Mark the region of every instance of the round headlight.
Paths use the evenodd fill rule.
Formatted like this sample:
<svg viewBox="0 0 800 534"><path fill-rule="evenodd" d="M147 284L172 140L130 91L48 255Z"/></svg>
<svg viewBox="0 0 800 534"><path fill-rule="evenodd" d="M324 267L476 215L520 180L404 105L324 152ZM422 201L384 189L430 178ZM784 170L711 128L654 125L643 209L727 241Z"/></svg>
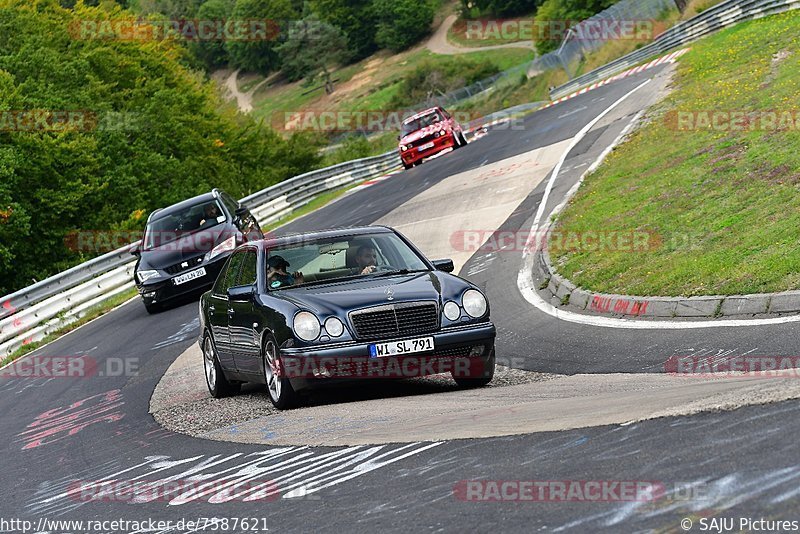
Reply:
<svg viewBox="0 0 800 534"><path fill-rule="evenodd" d="M403 151L407 151L408 147L404 145L401 145L401 150Z"/></svg>
<svg viewBox="0 0 800 534"><path fill-rule="evenodd" d="M324 322L325 329L328 334L333 337L338 337L342 335L344 331L344 325L338 318L334 317L330 317Z"/></svg>
<svg viewBox="0 0 800 534"><path fill-rule="evenodd" d="M293 328L296 335L301 339L307 341L313 341L320 335L320 325L319 321L315 315L306 311L302 311L295 315L293 323Z"/></svg>
<svg viewBox="0 0 800 534"><path fill-rule="evenodd" d="M482 317L487 312L487 302L484 296L479 291L472 289L465 292L462 298L462 303L465 310L471 317L476 318Z"/></svg>
<svg viewBox="0 0 800 534"><path fill-rule="evenodd" d="M460 317L461 311L459 307L455 302L450 301L445 304L444 309L444 313L445 317L451 321L457 321Z"/></svg>

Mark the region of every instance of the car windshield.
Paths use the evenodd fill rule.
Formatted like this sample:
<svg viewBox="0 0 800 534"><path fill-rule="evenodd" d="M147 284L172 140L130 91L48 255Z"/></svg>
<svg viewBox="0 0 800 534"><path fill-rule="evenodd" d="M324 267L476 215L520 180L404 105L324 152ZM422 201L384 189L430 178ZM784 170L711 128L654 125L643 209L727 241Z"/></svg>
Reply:
<svg viewBox="0 0 800 534"><path fill-rule="evenodd" d="M153 249L176 240L187 234L212 227L224 222L226 218L217 200L211 200L192 205L180 211L170 213L152 220L147 226L144 241L144 250Z"/></svg>
<svg viewBox="0 0 800 534"><path fill-rule="evenodd" d="M276 290L294 286L342 280L350 278L375 277L398 273L425 271L430 270L425 261L399 237L393 233L376 233L305 241L290 245L272 248L268 251L267 262L267 285L270 290Z"/></svg>
<svg viewBox="0 0 800 534"><path fill-rule="evenodd" d="M438 112L433 112L420 117L402 125L402 135L404 136L433 124L442 120Z"/></svg>

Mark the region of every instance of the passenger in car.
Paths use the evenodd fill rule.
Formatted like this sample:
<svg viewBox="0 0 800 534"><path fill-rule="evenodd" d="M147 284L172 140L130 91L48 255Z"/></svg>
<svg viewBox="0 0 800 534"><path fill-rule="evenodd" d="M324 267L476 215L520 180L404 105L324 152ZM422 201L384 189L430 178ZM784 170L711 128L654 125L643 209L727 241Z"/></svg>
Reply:
<svg viewBox="0 0 800 534"><path fill-rule="evenodd" d="M267 282L269 287L273 289L294 285L299 285L305 282L302 272L296 272L290 275L287 270L290 265L282 256L276 255L268 258L267 263L268 270L267 275Z"/></svg>

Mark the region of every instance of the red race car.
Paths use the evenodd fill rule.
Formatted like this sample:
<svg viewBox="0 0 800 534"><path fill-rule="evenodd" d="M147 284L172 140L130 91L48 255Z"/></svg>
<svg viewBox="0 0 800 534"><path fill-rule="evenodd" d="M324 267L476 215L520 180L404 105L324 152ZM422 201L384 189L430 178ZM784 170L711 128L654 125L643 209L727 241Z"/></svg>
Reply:
<svg viewBox="0 0 800 534"><path fill-rule="evenodd" d="M400 156L404 167L408 169L420 163L424 159L439 153L455 149L467 144L460 124L442 107L433 107L405 119L402 125L401 135L398 136Z"/></svg>

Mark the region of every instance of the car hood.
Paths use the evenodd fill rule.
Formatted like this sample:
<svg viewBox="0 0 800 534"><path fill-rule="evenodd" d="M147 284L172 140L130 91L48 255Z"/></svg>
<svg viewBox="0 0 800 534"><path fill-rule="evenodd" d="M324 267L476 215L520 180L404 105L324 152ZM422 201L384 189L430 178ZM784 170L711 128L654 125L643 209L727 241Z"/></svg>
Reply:
<svg viewBox="0 0 800 534"><path fill-rule="evenodd" d="M360 308L395 303L424 300L432 300L441 305L443 299L454 298L469 286L466 282L450 275L436 271L421 272L377 278L370 278L282 290L272 293L277 297L295 304L298 308L312 311L319 315L335 315L343 317L350 311ZM388 300L387 291L390 287L392 291L392 300Z"/></svg>
<svg viewBox="0 0 800 534"><path fill-rule="evenodd" d="M208 229L185 235L176 240L152 249L142 250L141 255L141 265L155 269L163 269L189 259L205 254L211 250L218 244L236 234L230 225L222 224Z"/></svg>
<svg viewBox="0 0 800 534"><path fill-rule="evenodd" d="M432 135L436 132L442 130L444 127L444 123L436 123L425 127L419 130L412 132L401 138L400 144L407 144L412 143L428 136Z"/></svg>

